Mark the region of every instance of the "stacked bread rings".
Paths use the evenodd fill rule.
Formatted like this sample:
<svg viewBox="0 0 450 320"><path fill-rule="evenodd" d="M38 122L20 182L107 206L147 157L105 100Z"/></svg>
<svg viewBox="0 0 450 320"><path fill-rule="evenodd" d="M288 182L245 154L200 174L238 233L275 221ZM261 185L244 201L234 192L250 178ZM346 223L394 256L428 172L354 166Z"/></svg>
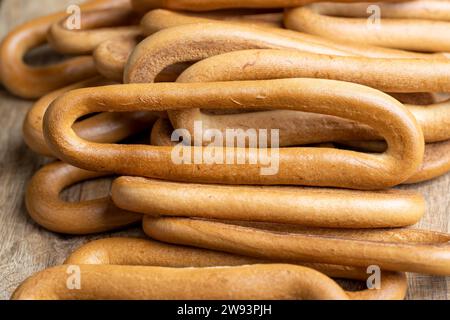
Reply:
<svg viewBox="0 0 450 320"><path fill-rule="evenodd" d="M148 239L113 238L90 242L73 253L62 265L42 271L26 280L13 295L14 299L404 299L407 288L406 272L450 276L450 234L407 228L419 222L426 210L422 194L391 188L437 178L450 170L450 140L449 121L450 65L444 45L425 32L429 21L433 19L437 28L446 24L450 3L416 1L357 4L297 0L235 1L172 0L168 1L132 0L90 2L82 10L82 30L68 30L63 14L43 18L16 30L3 41L1 80L12 93L29 98L39 98L26 117L23 128L26 143L36 153L58 159L38 171L27 186L26 206L34 222L53 232L78 235L106 232L140 223ZM332 35L335 25L345 27L349 17L359 17L370 4L387 11L387 27L420 30L420 47L407 44L418 42L384 33L384 38L363 36L369 41L347 40L363 30L357 26L339 38ZM62 190L78 182L115 175L110 197L71 204L60 199ZM28 49L42 42L45 35L55 51L82 56L42 69L32 69L18 62ZM346 291L332 277L366 281L368 267L380 267L381 286L378 290ZM74 291L65 285L69 266L79 266L83 281L82 289ZM211 137L225 136L230 128L239 132L242 145L217 144ZM245 130L279 132L266 141L252 143ZM215 134L180 142L180 133L195 137L197 123ZM325 15L346 15L342 23L313 19ZM259 159L264 154L275 162L276 170L270 172ZM21 34L39 34L35 39L21 43L14 38ZM440 16L432 18L418 5L432 7ZM189 150L182 162L174 161L174 152ZM125 140L147 130L144 141ZM12 55L14 42L22 49ZM65 74L76 64L75 73ZM402 24L392 20L402 17Z"/></svg>

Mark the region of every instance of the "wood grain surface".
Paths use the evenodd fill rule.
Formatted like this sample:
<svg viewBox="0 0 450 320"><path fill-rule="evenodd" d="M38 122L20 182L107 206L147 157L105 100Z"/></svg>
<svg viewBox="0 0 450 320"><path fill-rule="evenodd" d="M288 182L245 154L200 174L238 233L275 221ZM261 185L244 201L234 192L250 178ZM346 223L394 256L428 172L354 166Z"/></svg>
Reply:
<svg viewBox="0 0 450 320"><path fill-rule="evenodd" d="M82 244L93 239L111 236L111 233L88 237L74 237L55 234L41 228L31 221L27 214L24 204L24 193L27 183L35 171L50 160L38 156L31 152L23 142L21 128L24 117L33 102L19 99L11 96L0 86L0 251L0 299L8 299L16 287L26 278L32 274L45 268L62 263L69 253ZM428 208L425 216L418 226L424 229L449 232L450 220L448 216L450 201L448 194L450 179L450 174L433 181L409 187L401 188L418 190L426 196ZM66 8L70 4L81 1L55 0L0 0L0 40L10 30L29 19ZM410 274L408 299L450 299L450 277L438 277ZM104 180L98 182L83 183L66 191L64 197L69 200L91 199L108 193L109 182ZM112 234L116 235L125 235L142 236L140 227Z"/></svg>

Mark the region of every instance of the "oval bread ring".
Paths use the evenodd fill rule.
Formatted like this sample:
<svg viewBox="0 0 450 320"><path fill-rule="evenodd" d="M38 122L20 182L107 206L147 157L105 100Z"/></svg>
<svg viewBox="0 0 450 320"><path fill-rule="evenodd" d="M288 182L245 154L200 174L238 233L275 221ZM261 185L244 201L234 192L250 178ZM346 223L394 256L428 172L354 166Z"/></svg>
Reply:
<svg viewBox="0 0 450 320"><path fill-rule="evenodd" d="M80 89L72 91L57 99L47 111L44 121L44 132L46 140L53 152L61 159L75 166L92 171L113 172L119 174L188 182L231 184L283 185L287 184L340 187L356 189L383 189L402 183L415 173L422 162L424 146L423 134L415 119L399 102L387 95L374 89L351 83L317 79L284 79L277 80L207 83L170 83L136 84ZM279 153L279 171L273 175L261 175L261 165L244 164L175 164L172 160L172 147L113 145L93 143L81 138L73 131L72 126L77 119L87 114L106 111L126 112L135 111L159 111L207 107L212 105L218 109L235 109L288 108L294 110L333 115L364 123L379 131L390 145L386 153L375 155L323 148L280 148ZM246 154L245 160L258 159L259 149L243 149ZM235 150L230 148L222 150L225 159ZM192 147L193 152L197 152L198 147Z"/></svg>
<svg viewBox="0 0 450 320"><path fill-rule="evenodd" d="M211 57L196 63L180 75L177 82L189 83L200 82L259 80L307 77L339 80L363 84L387 92L450 92L450 60L435 60L436 68L430 68L430 61L425 59L388 59L357 57L339 57L299 52L294 50L266 50L247 50L231 52ZM377 132L366 126L355 122L328 116L303 113L288 110L227 115L213 115L205 113L198 109L170 111L169 116L175 128L186 128L193 134L195 121L203 121L205 129L213 128L224 132L228 128L246 128L280 129L280 146L287 146L334 141L381 139ZM427 106L406 105L422 127L426 142L436 142L450 139L450 99L443 102Z"/></svg>
<svg viewBox="0 0 450 320"><path fill-rule="evenodd" d="M450 50L448 31L450 25L450 21L431 21L424 19L393 19L383 16L383 10L381 20L379 25L368 26L368 13L359 18L336 17L332 15L340 11L335 12L332 5L313 4L311 5L297 8L285 11L285 24L287 28L339 41L350 41L356 43L380 46L382 47L425 52L445 52ZM446 11L450 12L450 5L446 4ZM427 11L426 4L423 10Z"/></svg>
<svg viewBox="0 0 450 320"><path fill-rule="evenodd" d="M263 264L257 265L226 267L194 268L175 268L140 266L94 265L83 265L77 266L82 276L82 290L70 290L67 285L67 273L69 266L64 265L45 270L27 279L15 292L12 297L13 300L77 300L190 300L331 300L349 300L350 298L346 293L334 280L315 270L299 266L283 264Z"/></svg>
<svg viewBox="0 0 450 320"><path fill-rule="evenodd" d="M67 16L66 12L61 12L55 14L35 19L24 24L18 27L12 31L2 40L0 50L0 78L6 88L12 93L20 97L33 99L38 98L48 93L57 89L68 85L94 76L96 72L93 62L92 57L85 56L72 58L59 63L41 67L33 67L24 63L23 59L30 50L46 42L47 31L53 23ZM95 0L88 2L81 6L81 10L90 10L106 8L122 7L127 4L129 4L129 0Z"/></svg>
<svg viewBox="0 0 450 320"><path fill-rule="evenodd" d="M207 11L224 9L243 8L281 8L296 7L322 0L243 0L239 1L235 0L131 0L133 8L138 11L146 12L152 9L162 8L178 10L197 11ZM361 0L338 0L334 2L357 2ZM394 0L381 0L384 1L396 1Z"/></svg>
<svg viewBox="0 0 450 320"><path fill-rule="evenodd" d="M120 41L112 40L108 40L100 44L94 52L94 59L97 69L104 77L118 82L122 82L124 78L124 69L130 56L137 44L141 41L141 37L123 37ZM179 75L191 65L190 63L177 63L172 65L163 66L164 69L157 75L147 74L144 78L140 77L137 79L128 79L128 81L135 82L175 82ZM422 105L432 104L446 99L433 93L389 93L403 103L416 103ZM146 15L146 19L143 24L151 17L154 25L158 28L162 28L165 23L174 24L173 19L167 19L165 16L165 10L154 10ZM191 16L180 13L167 12L170 14L176 14L181 16L185 19L189 19L193 21L197 21ZM182 57L183 53L177 53Z"/></svg>
<svg viewBox="0 0 450 320"><path fill-rule="evenodd" d="M367 267L371 265L377 265L383 270L421 273L439 275L450 275L450 234L410 229L397 229L375 230L357 229L353 230L339 229L314 229L282 224L231 222L182 218L154 217L144 216L144 230L148 236L156 240L170 243L197 247L264 259L276 259L344 265L359 267Z"/></svg>
<svg viewBox="0 0 450 320"><path fill-rule="evenodd" d="M420 58L436 60L449 60L441 55L417 53L371 46L333 41L320 37L285 29L264 27L217 21L199 23L195 17L185 17L185 19L193 19L192 23L180 25L179 19L169 20L152 19L146 24L141 25L144 34L150 35L139 44L131 56L127 67L135 66L138 70L143 67L150 77L154 77L162 70L168 66L176 63L198 61L214 55L234 51L249 49L294 49L304 52L343 56L359 56L383 58ZM125 82L129 82L133 77L131 69L125 77ZM167 25L173 23L173 27L167 28Z"/></svg>
<svg viewBox="0 0 450 320"><path fill-rule="evenodd" d="M113 230L127 226L142 220L142 215L129 212L118 208L114 205L109 197L87 201L69 202L60 199L60 194L63 189L80 182L93 179L107 176L108 174L86 171L61 162L55 162L44 167L35 174L28 185L25 198L27 209L32 219L38 224L48 230L59 233L77 235L81 235L104 232Z"/></svg>
<svg viewBox="0 0 450 320"><path fill-rule="evenodd" d="M232 12L218 12L202 14L175 12L162 9L156 9L146 14L142 20L141 24L145 27L147 35L175 25L181 25L202 22L211 22L216 19L221 20L235 21L250 24L258 24L266 26L280 26L282 23L282 16L278 13L253 13L236 11ZM126 37L122 37L120 41L111 40L107 40L98 46L94 53L94 60L99 73L109 79L121 82L123 79L123 72L128 58L137 44L141 41L141 37L137 36L130 36ZM174 82L181 72L185 70L190 64L182 63L179 65L169 66L158 75L154 82ZM150 27L156 28L154 32L149 31Z"/></svg>
<svg viewBox="0 0 450 320"><path fill-rule="evenodd" d="M135 113L104 113L96 115L78 122L74 124L74 130L81 136L88 140L92 141L108 143L120 141L151 126L160 114L141 112ZM96 77L64 88L48 94L39 99L28 112L23 125L23 134L26 144L35 152L42 155L50 157L54 157L45 140L43 132L43 123L44 115L50 104L57 98L63 94L72 90L85 87L93 87L102 85L111 84L111 82L100 77Z"/></svg>
<svg viewBox="0 0 450 320"><path fill-rule="evenodd" d="M107 40L101 43L95 50L93 54L96 68L98 72L106 78L118 82L122 82L124 77L124 69L129 57L136 46L140 41L142 37L139 36L135 37L124 37L119 39ZM191 64L185 63L170 65L155 77L154 82L175 82L179 75Z"/></svg>
<svg viewBox="0 0 450 320"><path fill-rule="evenodd" d="M425 149L423 162L418 171L406 181L402 184L412 184L427 181L442 176L450 171L450 140L439 142L425 144ZM163 146L175 145L176 143L171 140L171 136L174 130L170 122L165 118L160 118L153 126L151 137L151 144ZM360 151L380 153L386 151L386 143L382 141L339 141L336 143L353 148ZM329 145L326 147L335 147Z"/></svg>
<svg viewBox="0 0 450 320"><path fill-rule="evenodd" d="M283 223L314 227L337 228L379 228L409 226L418 222L425 212L425 205L423 197L419 194L397 190L374 192L334 189L288 187L228 186L171 182L159 180L134 177L122 177L115 180L112 189L112 199L117 206L123 209L152 216L168 216L263 222Z"/></svg>
<svg viewBox="0 0 450 320"><path fill-rule="evenodd" d="M425 144L425 150L423 163L418 171L403 184L413 184L428 181L447 174L450 170L450 140L439 142ZM379 141L339 141L340 144L354 148L357 150L362 150L366 152L384 152L386 149L386 143Z"/></svg>
<svg viewBox="0 0 450 320"><path fill-rule="evenodd" d="M420 194L395 190L375 192L369 192L335 189L286 187L268 186L264 187L250 186L224 186L173 182L135 177L120 177L114 181L111 192L113 201L118 207L130 211L155 216L171 216L231 220L254 221L294 224L313 227L342 228L379 228L409 226L418 222L425 212L425 201ZM160 119L154 126L152 133L152 145L172 145L170 125L166 119Z"/></svg>
<svg viewBox="0 0 450 320"><path fill-rule="evenodd" d="M267 26L279 26L283 23L279 13L257 13L251 14L247 12L218 12L203 14L193 14L169 11L162 9L156 9L146 14L142 20L141 24L145 27L147 35L175 25L181 25L202 22L211 22L217 19L253 24L261 24ZM136 46L141 41L141 37L132 36L130 37L124 37L119 41L112 40L101 43L94 52L94 58L98 71L107 78L113 80L122 82L123 78L123 72L128 58ZM169 66L158 75L154 82L174 82L181 72L185 70L190 64L181 64L179 65ZM156 28L154 32L149 31L150 27Z"/></svg>
<svg viewBox="0 0 450 320"><path fill-rule="evenodd" d="M280 263L276 261L268 261L197 248L178 246L158 242L148 239L126 238L109 238L90 242L79 248L68 257L64 264L69 265L86 265L90 264L99 265L131 265L173 267L177 268L190 267L234 266L267 263ZM382 282L379 290L366 290L355 292L346 292L353 300L393 300L404 299L407 287L407 281L405 273L391 272L382 272L381 277ZM367 279L368 275L365 269L343 266L296 262L296 264L319 271L330 277L350 279L362 281Z"/></svg>
<svg viewBox="0 0 450 320"><path fill-rule="evenodd" d="M231 11L220 11L200 13L192 13L166 10L164 9L154 9L145 14L141 21L141 25L144 27L146 36L158 31L169 28L174 26L205 22L211 22L215 20L233 23L239 23L267 27L277 27L279 28L283 26L283 16L282 12L250 11L241 11L237 10Z"/></svg>
<svg viewBox="0 0 450 320"><path fill-rule="evenodd" d="M137 64L136 70L146 69L140 76L128 74L124 79L126 83L141 81L145 78L146 82L154 82L156 77L165 69L175 64L195 61L226 52L245 49L270 48L289 48L309 52L340 55L359 55L371 57L402 58L439 58L436 56L368 46L351 45L343 43L338 43L322 38L278 28L257 27L227 22L215 21L211 18L209 23L202 22L208 18L201 18L183 13L172 12L165 10L153 10L144 17L141 24L144 34L152 36L144 40L137 48L138 52L133 55L131 64ZM95 60L100 73L110 79L120 81L123 77L124 63L129 57L138 41L132 37L121 42L116 41L101 45L94 53ZM178 36L183 33L183 37ZM130 74L134 70L129 70Z"/></svg>
<svg viewBox="0 0 450 320"><path fill-rule="evenodd" d="M379 2L374 3L379 7L383 18L396 19L419 19L445 21L450 19L450 6L448 1L436 0L409 0L411 1ZM322 2L319 7L326 9L327 13L331 15L356 18L366 16L367 12L369 6L375 4L372 2L342 3Z"/></svg>
<svg viewBox="0 0 450 320"><path fill-rule="evenodd" d="M131 9L123 8L111 8L113 9L94 10L83 13L81 17L82 30L71 30L66 27L67 18L55 23L50 27L47 37L49 43L56 51L66 54L89 54L93 52L98 45L107 40L125 37L132 37L142 34L139 25L133 25L133 19L137 18Z"/></svg>

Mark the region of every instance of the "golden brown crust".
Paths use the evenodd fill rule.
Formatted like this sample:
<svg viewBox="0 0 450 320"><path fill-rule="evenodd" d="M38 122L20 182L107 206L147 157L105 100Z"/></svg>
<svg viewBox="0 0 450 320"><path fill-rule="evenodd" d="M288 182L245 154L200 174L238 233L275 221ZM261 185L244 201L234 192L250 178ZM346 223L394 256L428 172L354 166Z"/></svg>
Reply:
<svg viewBox="0 0 450 320"><path fill-rule="evenodd" d="M81 15L81 30L71 30L66 27L66 22L67 18L55 23L50 27L47 37L49 44L57 51L66 54L89 54L93 52L98 45L107 40L140 35L141 31L139 25L133 25L137 18L136 14L129 8L125 7L121 8L115 8L99 10L94 10L86 12Z"/></svg>
<svg viewBox="0 0 450 320"><path fill-rule="evenodd" d="M192 13L166 10L164 9L156 9L149 12L142 18L141 23L146 34L149 35L158 31L175 26L191 24L204 22L223 21L235 23L241 23L251 25L256 25L268 27L282 27L283 23L283 16L282 12L261 12L241 11L237 10L231 11L218 11L199 13Z"/></svg>
<svg viewBox="0 0 450 320"><path fill-rule="evenodd" d="M134 51L125 69L125 83L148 82L153 82L155 77L168 66L177 63L202 60L208 57L228 52L249 49L293 49L305 52L344 56L359 56L393 58L433 58L429 55L397 50L335 42L322 38L285 29L248 26L240 24L221 22L216 21L209 23L198 23L186 25L178 25L164 30L165 25L141 25L145 34L148 27L152 35L141 42ZM162 31L153 34L158 29ZM183 33L183 37L178 36Z"/></svg>
<svg viewBox="0 0 450 320"><path fill-rule="evenodd" d="M207 15L207 18L199 18L198 14L192 14L162 10L152 10L143 19L141 24L144 34L151 35L158 31L173 27L179 27L172 30L167 30L146 40L140 47L145 46L140 52L148 57L147 61L138 65L138 70L148 63L153 67L138 77L132 75L124 79L127 82L154 82L158 76L173 82L181 72L165 74L164 69L169 68L174 64L183 63L198 60L213 55L239 49L264 48L290 48L304 51L342 55L356 55L392 58L429 58L433 56L368 46L351 45L344 43L338 43L322 38L278 28L254 28L240 24L225 22L213 21L217 19L229 18L229 14L217 13ZM123 39L119 41L108 41L98 47L94 54L97 67L100 73L109 79L119 81L123 79L122 73L127 60L138 41L133 37ZM240 14L237 21L271 21L273 15L259 14L252 16ZM181 32L184 37L178 37ZM134 60L138 60L135 56Z"/></svg>
<svg viewBox="0 0 450 320"><path fill-rule="evenodd" d="M94 60L98 72L108 79L119 82L122 82L124 77L124 69L130 55L136 46L141 40L141 36L133 37L125 37L114 40L106 40L97 47L94 52ZM178 77L187 67L191 65L190 63L179 63L181 64L170 65L159 73L154 80L154 82L174 82Z"/></svg>
<svg viewBox="0 0 450 320"><path fill-rule="evenodd" d="M441 275L450 275L450 235L441 233L410 229L364 230L314 229L282 224L231 222L177 218L158 218L146 216L144 220L144 231L152 238L157 240L176 244L187 245L265 259L276 259L346 265L366 268L371 265L376 265L384 270L414 272Z"/></svg>
<svg viewBox="0 0 450 320"><path fill-rule="evenodd" d="M72 234L81 235L102 232L117 229L131 224L141 220L141 215L125 211L114 206L110 198L105 198L86 201L74 202L63 201L60 197L62 190L72 185L83 181L106 176L107 174L86 171L60 162L55 162L44 167L35 174L28 186L25 199L27 208L31 217L36 223L50 231L67 234Z"/></svg>
<svg viewBox="0 0 450 320"><path fill-rule="evenodd" d="M72 164L88 170L113 172L126 175L133 175L181 181L232 184L291 184L317 186L331 186L362 189L379 189L402 183L414 173L422 162L424 143L420 128L411 114L396 100L376 90L356 84L328 80L308 79L285 79L280 80L185 84L179 83L141 84L101 87L93 89L80 89L66 94L55 102L46 114L44 125L45 136L52 149L59 157ZM106 145L89 142L77 136L71 127L77 118L93 112L112 111L122 112L142 110L155 111L210 107L212 105L221 109L259 109L269 107L275 109L289 108L293 110L312 112L347 118L367 124L380 132L389 144L388 151L380 155L364 154L341 150L321 149L283 148L279 150L279 169L276 175L261 175L261 165L241 164L175 164L172 160L172 147ZM247 149L248 157L258 149ZM184 100L180 106L180 96ZM232 152L229 148L223 152Z"/></svg>
<svg viewBox="0 0 450 320"><path fill-rule="evenodd" d="M96 72L92 58L88 56L83 56L69 59L60 63L42 67L34 67L26 65L23 60L25 54L33 48L38 46L46 41L46 35L49 28L53 23L65 17L67 13L61 12L33 20L22 25L15 29L6 36L1 43L0 54L1 68L0 70L2 82L7 89L14 94L24 98L37 98L57 89L93 76L97 73ZM87 10L116 7L128 2L128 0L94 0L82 5L81 8Z"/></svg>
<svg viewBox="0 0 450 320"><path fill-rule="evenodd" d="M423 162L418 171L406 181L403 184L412 184L427 181L442 176L450 171L450 140L440 142L428 143L425 146ZM171 140L171 136L174 130L169 120L165 118L159 118L153 126L151 137L151 144L154 145L167 146L174 145L177 143ZM356 149L360 151L380 153L385 152L387 147L385 142L381 141L338 141L336 144ZM327 144L324 146L334 148L334 144Z"/></svg>
<svg viewBox="0 0 450 320"><path fill-rule="evenodd" d="M73 252L64 264L69 265L101 264L155 266L166 267L199 267L232 266L267 263L274 263L278 261L267 261L225 253L202 249L170 245L146 239L124 238L110 238L90 242ZM383 300L404 299L406 293L407 283L405 274L394 272L383 272L381 276L381 288L377 290L366 290L346 293L354 299L375 300ZM364 280L368 278L367 270L359 268L311 263L304 263L300 261L295 264L314 269L331 277Z"/></svg>
<svg viewBox="0 0 450 320"><path fill-rule="evenodd" d="M418 171L406 181L403 184L411 184L423 182L442 176L450 171L450 140L439 142L425 144L425 149L423 162ZM379 141L341 141L338 143L358 150L362 150L368 152L382 152L386 150L386 143Z"/></svg>
<svg viewBox="0 0 450 320"><path fill-rule="evenodd" d="M296 7L322 0L132 0L133 9L134 8L139 11L149 11L150 9L163 8L179 10L200 11L205 11L235 8L277 8ZM334 2L357 2L361 0L337 0ZM394 1L392 0L380 0L383 1Z"/></svg>
<svg viewBox="0 0 450 320"><path fill-rule="evenodd" d="M435 61L437 68L430 68L430 61L426 59L391 59L356 57L342 57L304 53L293 50L248 50L226 53L203 60L190 67L178 78L177 82L199 82L257 80L307 77L339 80L363 84L387 92L450 92L450 82L448 76L450 72L450 61L446 60ZM284 110L246 114L214 115L203 113L198 109L169 111L170 119L175 128L187 128L192 134L195 121L203 121L205 126L223 131L229 128L249 128L280 129L280 146L287 146L334 141L355 140L372 140L381 138L376 131L364 125L335 117L302 113ZM427 143L450 139L450 100L426 106L406 105L420 123Z"/></svg>
<svg viewBox="0 0 450 320"><path fill-rule="evenodd" d="M376 3L382 13L382 18L405 19L414 19L437 20L445 21L450 19L450 6L448 1L436 0L413 0L409 1L379 2ZM351 17L355 18L367 16L368 12L367 11L372 2L347 3L329 2L320 3L320 7L330 15L345 17Z"/></svg>
<svg viewBox="0 0 450 320"><path fill-rule="evenodd" d="M106 78L121 83L123 80L123 74L126 62L133 50L140 41L141 37L136 37L124 37L119 40L121 41L111 40L107 40L103 42L94 50L93 54L95 65L99 73Z"/></svg>
<svg viewBox="0 0 450 320"><path fill-rule="evenodd" d="M67 300L72 299L88 300L101 299L105 300L112 299L189 300L273 300L285 300L296 299L317 300L326 299L349 300L348 296L338 284L326 276L312 269L299 266L275 264L228 267L198 268L170 268L139 266L85 265L79 266L82 286L80 290L70 290L67 285L67 274L68 266L61 266L48 269L29 278L17 289L12 298L16 300L53 299Z"/></svg>
<svg viewBox="0 0 450 320"><path fill-rule="evenodd" d="M431 144L427 144L425 148L424 161L418 172L408 179L405 183L410 184L417 183L430 180L443 175L450 171L450 140L445 141L433 143Z"/></svg>
<svg viewBox="0 0 450 320"><path fill-rule="evenodd" d="M154 216L167 216L190 217L213 219L272 222L292 224L315 227L340 228L375 228L409 226L418 222L423 215L425 210L424 198L419 194L399 191L368 192L348 190L313 188L283 187L223 186L168 182L159 180L128 177L122 177L114 181L112 189L112 198L115 204L122 209Z"/></svg>
<svg viewBox="0 0 450 320"><path fill-rule="evenodd" d="M446 21L430 21L426 19L430 13L425 2L423 0L421 11L425 12L425 19L409 18L392 19L384 16L384 11L382 11L382 20L379 26L368 27L368 14L366 13L358 18L337 17L332 15L340 12L333 9L329 4L315 4L288 10L285 15L285 24L287 28L304 32L340 41L351 41L357 43L373 45L391 48L425 52L443 52L450 51L448 32L450 23ZM445 11L450 12L450 6L442 0L440 7L446 7ZM405 11L408 11L408 6L405 6ZM421 16L416 11L416 16ZM410 15L406 12L405 16Z"/></svg>
<svg viewBox="0 0 450 320"><path fill-rule="evenodd" d="M104 113L93 116L78 122L74 124L73 129L81 136L90 141L109 143L120 141L151 126L153 122L157 119L158 115L144 112L137 112L135 113ZM43 134L43 121L45 113L52 102L65 93L75 89L87 87L93 87L110 84L113 82L97 77L58 90L50 93L38 100L28 112L23 125L23 134L26 144L35 152L42 155L53 157L54 155L48 147Z"/></svg>

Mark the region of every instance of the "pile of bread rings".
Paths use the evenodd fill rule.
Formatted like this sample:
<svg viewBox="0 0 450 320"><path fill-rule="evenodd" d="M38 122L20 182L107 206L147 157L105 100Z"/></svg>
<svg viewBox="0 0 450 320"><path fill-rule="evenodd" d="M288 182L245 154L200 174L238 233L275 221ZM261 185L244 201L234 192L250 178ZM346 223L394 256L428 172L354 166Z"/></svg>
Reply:
<svg viewBox="0 0 450 320"><path fill-rule="evenodd" d="M350 0L323 2L308 0L95 0L82 4L81 31L67 28L67 13L60 13L30 21L10 33L1 44L0 82L12 93L22 98L39 98L27 116L23 128L26 144L39 154L60 159L39 170L30 182L26 196L27 209L35 222L53 232L76 235L106 232L141 222L148 239L109 238L86 244L71 255L63 265L45 270L27 279L14 293L12 299L404 299L408 287L405 272L450 276L450 235L410 228L425 214L425 201L420 193L390 188L433 179L450 171L450 62L450 0L389 1L360 3ZM260 175L261 164L173 163L171 156L175 143L171 134L176 128L193 132L196 120L221 133L228 128L279 129L279 171L273 175ZM77 183L111 175L116 175L109 198L71 203L59 199L62 190ZM58 63L39 67L26 65L23 58L32 49L47 42L55 51L72 56ZM346 291L333 278L367 280L370 265L382 269L381 286L377 290ZM75 265L81 269L81 290L67 287L67 267ZM367 8L371 5L379 6L382 18L380 25L369 26ZM151 127L151 137L138 144L122 141ZM257 156L266 146L244 148L245 159ZM192 152L203 150L208 141L193 141ZM235 148L215 148L227 158Z"/></svg>

